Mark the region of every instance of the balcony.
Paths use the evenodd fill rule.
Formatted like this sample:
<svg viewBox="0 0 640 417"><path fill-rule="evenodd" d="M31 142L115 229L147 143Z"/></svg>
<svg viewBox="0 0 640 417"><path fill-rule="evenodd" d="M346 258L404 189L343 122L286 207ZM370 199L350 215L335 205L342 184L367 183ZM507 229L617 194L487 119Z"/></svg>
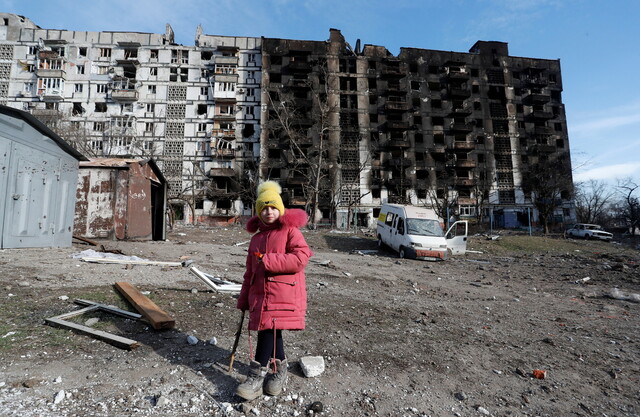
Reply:
<svg viewBox="0 0 640 417"><path fill-rule="evenodd" d="M452 80L468 80L470 76L468 71L464 68L460 69L455 69L449 68L443 78L445 79Z"/></svg>
<svg viewBox="0 0 640 417"><path fill-rule="evenodd" d="M449 124L449 128L451 131L460 132L464 132L469 133L473 131L474 130L474 126L467 123L457 122L452 122Z"/></svg>
<svg viewBox="0 0 640 417"><path fill-rule="evenodd" d="M212 152L214 156L221 158L231 158L235 157L235 149L222 148L220 149L212 149Z"/></svg>
<svg viewBox="0 0 640 417"><path fill-rule="evenodd" d="M215 55L212 57L212 61L216 64L225 65L237 65L240 59L236 56L227 56Z"/></svg>
<svg viewBox="0 0 640 417"><path fill-rule="evenodd" d="M412 163L411 159L407 158L392 158L385 161L385 165L395 167L407 167L412 165Z"/></svg>
<svg viewBox="0 0 640 417"><path fill-rule="evenodd" d="M211 168L209 171L208 177L212 178L215 177L235 177L236 174L233 168Z"/></svg>
<svg viewBox="0 0 640 417"><path fill-rule="evenodd" d="M543 119L545 120L552 119L556 116L551 112L534 110L529 116L535 119Z"/></svg>
<svg viewBox="0 0 640 417"><path fill-rule="evenodd" d="M392 139L387 142L388 147L403 148L408 148L410 147L410 143L408 140L400 139Z"/></svg>
<svg viewBox="0 0 640 417"><path fill-rule="evenodd" d="M38 91L38 95L42 97L43 100L60 100L64 98L64 96L62 88L54 89L56 88L39 88Z"/></svg>
<svg viewBox="0 0 640 417"><path fill-rule="evenodd" d="M473 142L461 141L455 141L454 144L454 149L459 150L474 150L476 146L477 145Z"/></svg>
<svg viewBox="0 0 640 417"><path fill-rule="evenodd" d="M382 128L389 130L405 130L409 129L409 122L407 121L391 121L387 120L386 122L382 124Z"/></svg>
<svg viewBox="0 0 640 417"><path fill-rule="evenodd" d="M551 99L550 95L549 94L539 93L530 93L528 94L523 96L522 99L524 103L535 104L544 104L548 103Z"/></svg>
<svg viewBox="0 0 640 417"><path fill-rule="evenodd" d="M399 63L398 65L391 65L387 64L382 66L380 73L382 77L404 77L407 72L407 65L403 63Z"/></svg>
<svg viewBox="0 0 640 417"><path fill-rule="evenodd" d="M451 86L448 91L448 96L451 97L463 98L467 98L471 96L471 92L469 88L466 86Z"/></svg>
<svg viewBox="0 0 640 417"><path fill-rule="evenodd" d="M138 100L138 89L112 89L111 92L111 98L116 101L121 102L133 102Z"/></svg>
<svg viewBox="0 0 640 417"><path fill-rule="evenodd" d="M457 178L453 181L456 186L469 187L474 186L476 182L475 179L463 178Z"/></svg>
<svg viewBox="0 0 640 417"><path fill-rule="evenodd" d="M306 61L302 60L295 60L297 61L292 61L288 64L288 68L293 71L311 71L312 67L310 63Z"/></svg>
<svg viewBox="0 0 640 417"><path fill-rule="evenodd" d="M62 69L39 68L36 71L36 75L41 78L55 78L66 79L66 73L67 72Z"/></svg>
<svg viewBox="0 0 640 417"><path fill-rule="evenodd" d="M543 153L553 153L557 150L555 146L546 144L536 144L531 147L532 152Z"/></svg>
<svg viewBox="0 0 640 417"><path fill-rule="evenodd" d="M409 110L410 108L411 110L411 106L408 102L394 101L389 101L385 103L384 108L387 111L400 111L404 112Z"/></svg>
<svg viewBox="0 0 640 417"><path fill-rule="evenodd" d="M471 105L467 104L468 105L463 105L462 107L452 108L450 112L449 113L449 117L462 116L466 116L471 115L473 111L473 107Z"/></svg>
<svg viewBox="0 0 640 417"><path fill-rule="evenodd" d="M235 138L236 133L235 129L212 129L211 134L212 137L225 138Z"/></svg>
<svg viewBox="0 0 640 417"><path fill-rule="evenodd" d="M393 185L397 187L403 187L407 188L411 187L411 180L407 179L393 178L386 181L391 185Z"/></svg>
<svg viewBox="0 0 640 417"><path fill-rule="evenodd" d="M545 86L549 84L549 83L548 79L541 77L537 76L539 77L528 77L521 79L524 85L529 86Z"/></svg>
<svg viewBox="0 0 640 417"><path fill-rule="evenodd" d="M228 74L216 73L215 76L215 82L220 82L220 83L224 82L235 83L238 81L238 74Z"/></svg>
<svg viewBox="0 0 640 417"><path fill-rule="evenodd" d="M477 165L476 161L472 160L457 160L455 166L458 168L475 168Z"/></svg>
<svg viewBox="0 0 640 417"><path fill-rule="evenodd" d="M553 128L545 126L535 126L534 129L534 134L541 135L552 135L554 132Z"/></svg>

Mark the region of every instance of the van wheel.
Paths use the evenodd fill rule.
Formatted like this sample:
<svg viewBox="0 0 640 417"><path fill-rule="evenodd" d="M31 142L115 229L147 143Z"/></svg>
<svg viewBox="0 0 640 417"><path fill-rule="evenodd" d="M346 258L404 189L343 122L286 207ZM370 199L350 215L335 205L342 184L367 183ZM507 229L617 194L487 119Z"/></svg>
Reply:
<svg viewBox="0 0 640 417"><path fill-rule="evenodd" d="M384 244L380 235L378 235L377 240L377 244L378 248L382 249L384 246Z"/></svg>
<svg viewBox="0 0 640 417"><path fill-rule="evenodd" d="M406 258L406 252L404 247L400 247L399 252L399 257L402 258Z"/></svg>

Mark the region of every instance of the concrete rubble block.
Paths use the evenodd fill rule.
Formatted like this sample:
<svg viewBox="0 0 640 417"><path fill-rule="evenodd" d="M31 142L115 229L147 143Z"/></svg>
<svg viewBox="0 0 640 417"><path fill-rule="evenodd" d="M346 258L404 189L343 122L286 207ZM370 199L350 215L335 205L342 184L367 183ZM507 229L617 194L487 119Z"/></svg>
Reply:
<svg viewBox="0 0 640 417"><path fill-rule="evenodd" d="M300 365L305 376L309 378L319 376L324 372L325 368L324 358L321 356L308 356L300 358Z"/></svg>

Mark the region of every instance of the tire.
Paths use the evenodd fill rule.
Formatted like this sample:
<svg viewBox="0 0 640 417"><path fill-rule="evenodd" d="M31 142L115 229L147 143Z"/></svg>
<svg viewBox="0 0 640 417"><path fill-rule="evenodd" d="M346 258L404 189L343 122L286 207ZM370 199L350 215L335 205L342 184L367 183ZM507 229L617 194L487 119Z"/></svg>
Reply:
<svg viewBox="0 0 640 417"><path fill-rule="evenodd" d="M585 240L590 240L591 238L592 237L588 234L585 235Z"/></svg>
<svg viewBox="0 0 640 417"><path fill-rule="evenodd" d="M406 252L405 248L401 246L399 249L399 257L404 259L405 257L406 259Z"/></svg>
<svg viewBox="0 0 640 417"><path fill-rule="evenodd" d="M379 249L383 249L385 245L384 244L382 240L380 235L378 235L377 240L377 245Z"/></svg>

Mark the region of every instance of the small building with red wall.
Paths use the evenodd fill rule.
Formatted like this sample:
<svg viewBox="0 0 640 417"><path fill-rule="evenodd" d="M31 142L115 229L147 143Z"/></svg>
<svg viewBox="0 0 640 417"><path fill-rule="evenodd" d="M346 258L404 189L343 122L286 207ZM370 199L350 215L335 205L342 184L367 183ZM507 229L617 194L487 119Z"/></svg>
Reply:
<svg viewBox="0 0 640 417"><path fill-rule="evenodd" d="M116 240L164 240L166 232L167 182L158 167L152 159L95 158L80 164L76 197L77 201L74 222L74 236L89 238L108 238Z"/></svg>

